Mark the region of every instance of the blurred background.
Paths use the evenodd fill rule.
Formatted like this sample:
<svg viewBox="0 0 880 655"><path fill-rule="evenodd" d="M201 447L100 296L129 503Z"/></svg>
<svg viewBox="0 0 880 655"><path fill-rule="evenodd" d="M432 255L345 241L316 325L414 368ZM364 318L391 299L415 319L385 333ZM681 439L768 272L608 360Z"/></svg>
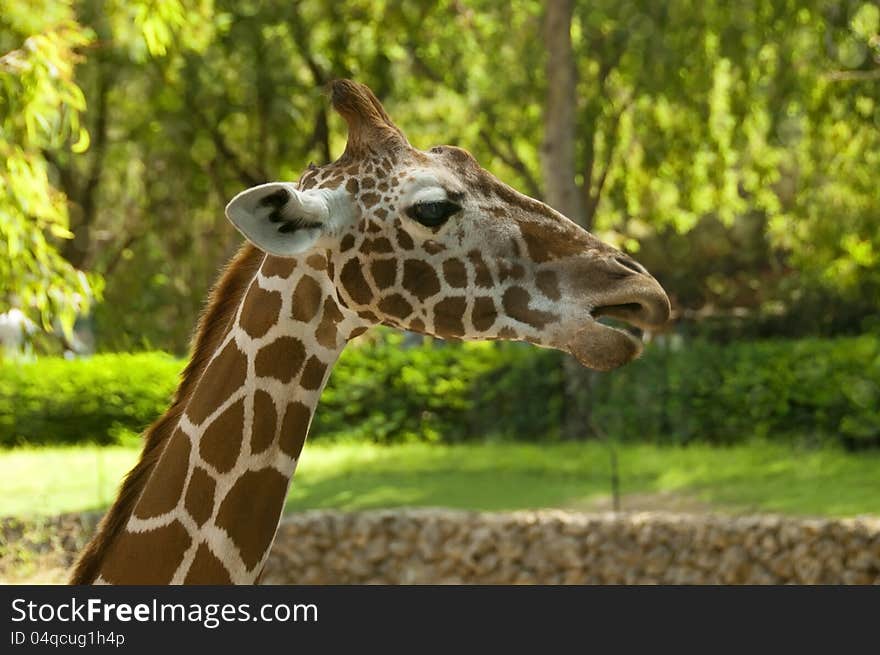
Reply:
<svg viewBox="0 0 880 655"><path fill-rule="evenodd" d="M834 516L880 513L880 3L862 0L640 1L288 1L4 0L0 14L0 442L0 517L99 515L138 454L139 432L168 406L207 289L242 239L223 216L223 205L242 188L270 180L295 180L310 162L323 164L339 156L346 140L342 120L330 112L321 87L338 76L369 84L417 148L449 143L468 148L483 166L522 192L546 201L605 240L632 254L658 278L672 298L675 318L664 333L652 334L642 359L609 375L585 372L557 353L518 344L452 344L376 329L349 347L330 379L291 492L288 509L438 506L495 510L541 507L783 513ZM0 560L18 557L6 531Z"/></svg>

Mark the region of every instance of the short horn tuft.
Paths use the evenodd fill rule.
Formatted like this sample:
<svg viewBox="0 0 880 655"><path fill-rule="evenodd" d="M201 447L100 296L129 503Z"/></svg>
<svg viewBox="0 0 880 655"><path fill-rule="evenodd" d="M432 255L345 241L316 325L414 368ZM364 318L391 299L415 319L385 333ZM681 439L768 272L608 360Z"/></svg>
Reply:
<svg viewBox="0 0 880 655"><path fill-rule="evenodd" d="M403 133L393 122L377 98L367 86L347 79L338 79L330 82L327 87L332 106L347 122L349 131L346 149L343 156L362 157L369 152L409 145Z"/></svg>

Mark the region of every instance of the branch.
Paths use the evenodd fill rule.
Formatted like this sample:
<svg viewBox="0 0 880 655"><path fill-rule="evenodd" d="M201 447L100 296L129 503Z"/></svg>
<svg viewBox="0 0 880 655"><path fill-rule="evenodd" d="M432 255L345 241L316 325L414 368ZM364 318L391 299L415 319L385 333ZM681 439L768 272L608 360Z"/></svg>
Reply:
<svg viewBox="0 0 880 655"><path fill-rule="evenodd" d="M833 71L823 74L825 78L831 81L870 81L880 79L880 68L867 71Z"/></svg>
<svg viewBox="0 0 880 655"><path fill-rule="evenodd" d="M422 75L431 81L440 84L445 84L444 77L432 67L419 55L413 42L409 40L405 46L406 50L409 55L413 68L415 72Z"/></svg>
<svg viewBox="0 0 880 655"><path fill-rule="evenodd" d="M256 64L256 108L257 130L256 157L258 169L265 171L268 147L268 126L273 86L272 81L268 78L269 72L266 62L265 44L260 31L255 29L253 47Z"/></svg>
<svg viewBox="0 0 880 655"><path fill-rule="evenodd" d="M599 91L593 100L588 103L587 110L588 115L598 116L601 112L601 99L609 96L608 81L612 73L617 67L626 51L628 40L626 35L607 59L603 56L603 45L606 40L604 35L594 34L591 38L592 47L591 51L599 63L599 69L597 75L597 84ZM593 174L595 166L595 155L596 119L593 119L584 169L582 188L585 200L585 212L587 225L591 227L599 198L609 170L614 146L610 149L608 160L599 178L597 185L593 186ZM613 133L615 137L621 116L631 101L627 101L614 118Z"/></svg>
<svg viewBox="0 0 880 655"><path fill-rule="evenodd" d="M329 129L326 109L322 104L317 111L314 130L305 146L305 152L310 151L315 145L319 146L323 160L322 161L327 162L331 161L331 157L329 139Z"/></svg>
<svg viewBox="0 0 880 655"><path fill-rule="evenodd" d="M328 81L328 75L311 54L310 39L308 31L304 29L301 17L299 11L298 3L293 3L292 8L291 19L287 21L293 37L293 41L300 55L305 62L316 86L322 87Z"/></svg>
<svg viewBox="0 0 880 655"><path fill-rule="evenodd" d="M315 85L322 88L329 80L330 76L314 58L311 53L309 34L303 27L302 21L298 11L298 5L294 4L291 18L288 22L296 48L309 70ZM319 107L316 117L315 127L305 150L308 151L317 144L320 150L324 162L331 162L328 118L324 104Z"/></svg>
<svg viewBox="0 0 880 655"><path fill-rule="evenodd" d="M250 187L266 182L268 178L263 170L249 170L242 162L241 158L226 141L218 126L219 122L210 120L195 101L193 96L190 92L191 86L187 84L186 91L181 94L188 110L200 128L207 132L217 150L233 169L242 185ZM165 70L160 64L159 60L153 59L153 67L165 85L171 85ZM223 106L229 106L233 104L224 96L222 103L216 103Z"/></svg>
<svg viewBox="0 0 880 655"><path fill-rule="evenodd" d="M104 268L102 274L105 278L111 276L122 259L122 255L125 250L130 248L135 242L143 236L143 234L133 233L129 235L117 249L113 257L112 257Z"/></svg>
<svg viewBox="0 0 880 655"><path fill-rule="evenodd" d="M61 187L67 197L68 202L72 202L75 196L76 188L75 172L71 166L64 165L57 157L53 151L46 149L42 149L41 152L45 160L56 169Z"/></svg>
<svg viewBox="0 0 880 655"><path fill-rule="evenodd" d="M107 146L107 128L109 108L108 103L108 97L114 76L102 71L99 78L96 121L94 130L95 134L93 142L93 153L88 174L82 192L81 206L83 210L83 221L87 224L91 223L94 216L95 196L103 168L104 158Z"/></svg>
<svg viewBox="0 0 880 655"><path fill-rule="evenodd" d="M595 186L592 181L593 159L591 156L588 168L589 179L586 172L584 178L586 214L588 223L591 227L593 222L609 172L613 162L616 149L618 144L619 130L622 116L631 105L632 101L628 99L614 115L611 131L609 135L606 160Z"/></svg>
<svg viewBox="0 0 880 655"><path fill-rule="evenodd" d="M261 171L250 172L241 162L239 157L228 144L216 125L210 121L193 103L188 102L189 108L202 129L206 130L218 152L232 167L243 185L248 187L257 185L267 181L267 176Z"/></svg>
<svg viewBox="0 0 880 655"><path fill-rule="evenodd" d="M541 199L542 193L540 186L532 173L527 166L518 155L510 142L506 141L506 152L502 150L485 129L481 129L479 135L491 153L498 158L509 167L521 175L525 182L530 195L537 199Z"/></svg>

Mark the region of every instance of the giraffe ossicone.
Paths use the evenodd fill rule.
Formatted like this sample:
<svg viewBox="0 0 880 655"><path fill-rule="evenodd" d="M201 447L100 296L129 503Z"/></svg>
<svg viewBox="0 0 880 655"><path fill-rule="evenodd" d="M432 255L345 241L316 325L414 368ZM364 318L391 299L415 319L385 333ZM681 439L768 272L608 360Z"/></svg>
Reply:
<svg viewBox="0 0 880 655"><path fill-rule="evenodd" d="M596 321L606 315L643 327L657 327L669 318L669 302L662 288L644 268L539 201L520 194L491 176L463 149L445 145L423 152L412 147L368 87L343 79L330 85L331 103L349 124L345 153L333 163L308 169L297 183L273 182L242 191L227 205L227 217L248 240L220 277L196 332L191 359L169 411L147 430L143 454L78 562L72 578L74 583L193 584L254 583L259 577L273 541L285 499L318 399L335 361L349 340L379 324L455 340L515 339L570 352L584 365L608 371L637 357L641 344L628 333Z"/></svg>

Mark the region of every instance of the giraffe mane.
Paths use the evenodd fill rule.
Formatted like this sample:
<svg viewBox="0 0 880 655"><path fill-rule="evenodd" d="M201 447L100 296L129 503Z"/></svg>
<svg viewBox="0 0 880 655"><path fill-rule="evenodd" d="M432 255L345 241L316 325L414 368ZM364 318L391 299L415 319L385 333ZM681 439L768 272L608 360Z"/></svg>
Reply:
<svg viewBox="0 0 880 655"><path fill-rule="evenodd" d="M212 289L200 318L192 343L192 355L181 375L181 380L169 409L146 430L143 447L139 461L124 479L116 500L101 521L94 535L76 563L71 578L71 584L89 584L94 581L107 551L115 538L124 529L137 501L162 453L211 358L227 333L241 300L263 259L263 252L246 242L228 263Z"/></svg>

